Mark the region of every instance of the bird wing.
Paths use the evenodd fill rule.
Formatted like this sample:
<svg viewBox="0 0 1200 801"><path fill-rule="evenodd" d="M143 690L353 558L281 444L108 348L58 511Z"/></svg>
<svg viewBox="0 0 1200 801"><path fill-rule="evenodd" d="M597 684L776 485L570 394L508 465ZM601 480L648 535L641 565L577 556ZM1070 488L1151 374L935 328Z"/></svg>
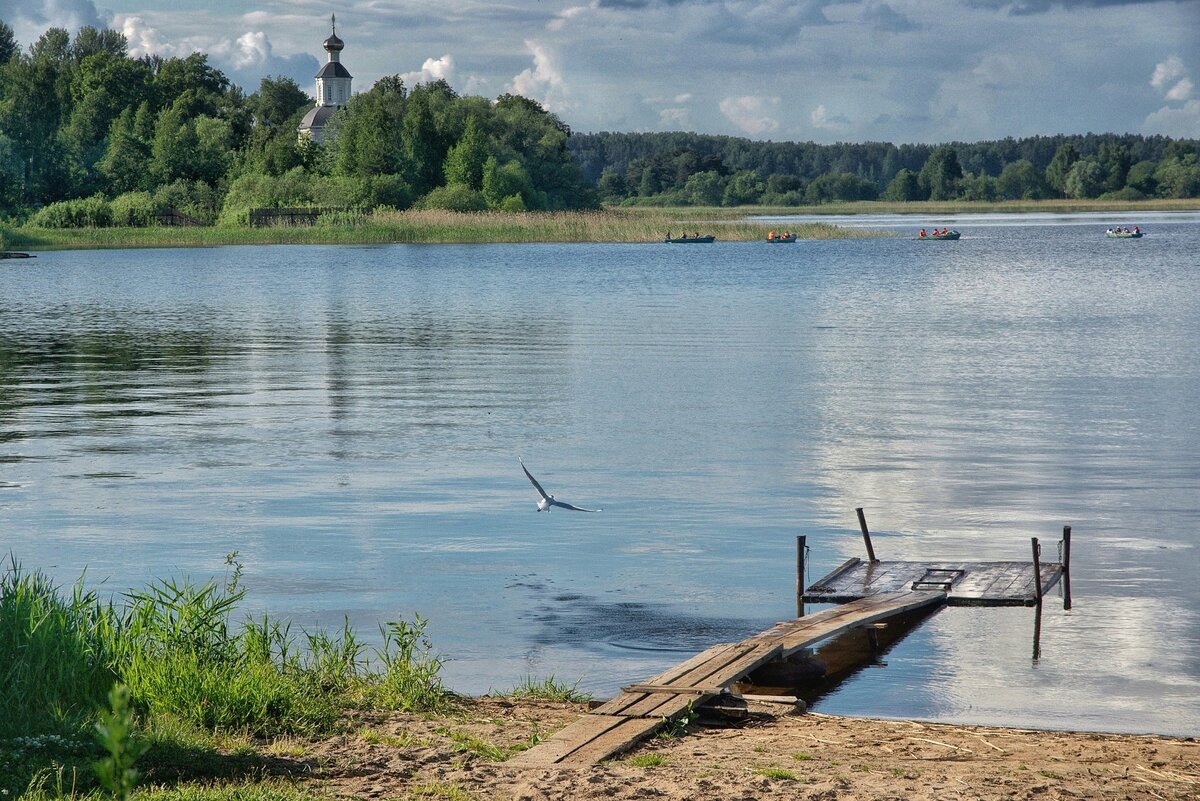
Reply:
<svg viewBox="0 0 1200 801"><path fill-rule="evenodd" d="M598 512L603 511L600 509L594 509L596 510L582 508L571 504L552 499L548 499L551 505L570 510L584 512Z"/></svg>
<svg viewBox="0 0 1200 801"><path fill-rule="evenodd" d="M524 465L522 460L519 458L523 471L536 490L543 499L550 500L549 496L538 482L532 475Z"/></svg>

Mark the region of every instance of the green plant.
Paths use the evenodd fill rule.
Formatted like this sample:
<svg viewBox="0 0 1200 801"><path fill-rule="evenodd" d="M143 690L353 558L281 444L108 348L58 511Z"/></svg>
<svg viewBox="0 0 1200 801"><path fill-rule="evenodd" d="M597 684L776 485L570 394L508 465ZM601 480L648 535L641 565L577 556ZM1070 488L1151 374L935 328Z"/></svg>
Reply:
<svg viewBox="0 0 1200 801"><path fill-rule="evenodd" d="M469 753L493 762L501 762L507 759L512 753L509 749L502 747L464 731L446 728L439 728L435 732L449 738L454 744L455 750L462 753Z"/></svg>
<svg viewBox="0 0 1200 801"><path fill-rule="evenodd" d="M754 773L760 775L773 779L789 781L798 781L797 776L789 771L777 768L768 767L758 768L753 770Z"/></svg>
<svg viewBox="0 0 1200 801"><path fill-rule="evenodd" d="M578 691L579 680L572 684L560 681L552 674L540 682L536 681L530 676L525 676L509 694L513 699L528 700L539 700L572 703L583 703L591 700L592 694Z"/></svg>
<svg viewBox="0 0 1200 801"><path fill-rule="evenodd" d="M637 767L657 767L667 764L667 758L661 754L653 753L632 756L626 760L628 764Z"/></svg>
<svg viewBox="0 0 1200 801"><path fill-rule="evenodd" d="M388 708L409 711L434 711L452 706L453 697L442 685L440 675L444 662L442 657L433 653L431 644L425 634L428 621L417 614L411 623L402 620L390 622L380 626L384 644L375 651L384 669L371 689L374 701Z"/></svg>
<svg viewBox="0 0 1200 801"><path fill-rule="evenodd" d="M804 752L800 752L792 755L792 759L799 761L808 761L813 759L812 755Z"/></svg>
<svg viewBox="0 0 1200 801"><path fill-rule="evenodd" d="M685 711L678 717L674 719L663 718L663 723L655 736L660 739L669 739L682 736L686 733L688 727L698 719L699 715L693 707L693 703L689 701Z"/></svg>
<svg viewBox="0 0 1200 801"><path fill-rule="evenodd" d="M96 740L110 755L94 764L100 784L118 801L126 801L137 781L139 775L134 765L149 747L149 743L135 735L133 729L133 713L131 708L129 688L121 684L115 684L109 694L109 708L101 712L95 726Z"/></svg>

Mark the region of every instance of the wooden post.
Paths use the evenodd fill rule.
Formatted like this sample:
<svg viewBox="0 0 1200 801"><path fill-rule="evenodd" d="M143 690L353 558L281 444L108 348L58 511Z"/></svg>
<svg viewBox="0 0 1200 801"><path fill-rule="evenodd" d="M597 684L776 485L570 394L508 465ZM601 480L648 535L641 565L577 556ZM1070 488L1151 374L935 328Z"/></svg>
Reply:
<svg viewBox="0 0 1200 801"><path fill-rule="evenodd" d="M873 549L869 530L867 525L862 507L857 507L856 511L862 533L870 562L874 563L878 562Z"/></svg>
<svg viewBox="0 0 1200 801"><path fill-rule="evenodd" d="M1036 606L1033 639L1033 653L1032 658L1035 663L1040 659L1040 638L1042 618L1042 606L1040 603Z"/></svg>
<svg viewBox="0 0 1200 801"><path fill-rule="evenodd" d="M803 596L804 590L806 535L798 535L796 539L796 549L797 574L796 583L796 598L797 618L804 617L804 603Z"/></svg>
<svg viewBox="0 0 1200 801"><path fill-rule="evenodd" d="M1062 582L1064 597L1064 609L1068 610L1072 607L1070 582L1070 559L1071 537L1071 526L1068 525L1063 527L1062 552Z"/></svg>
<svg viewBox="0 0 1200 801"><path fill-rule="evenodd" d="M1032 537L1032 544L1033 563L1034 577L1034 582L1036 594L1036 600L1037 606L1041 607L1043 596L1042 585L1040 573L1040 549L1039 542L1037 537Z"/></svg>

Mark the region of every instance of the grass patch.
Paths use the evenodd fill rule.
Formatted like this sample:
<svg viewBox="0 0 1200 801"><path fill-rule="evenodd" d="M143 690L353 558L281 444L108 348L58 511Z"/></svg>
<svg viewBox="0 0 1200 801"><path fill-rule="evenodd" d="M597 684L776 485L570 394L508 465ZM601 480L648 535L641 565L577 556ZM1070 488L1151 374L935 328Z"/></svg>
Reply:
<svg viewBox="0 0 1200 801"><path fill-rule="evenodd" d="M558 680L553 674L539 682L528 676L524 677L507 695L517 700L533 700L572 703L585 703L593 698L592 694L583 692L578 690L578 680L572 685Z"/></svg>
<svg viewBox="0 0 1200 801"><path fill-rule="evenodd" d="M783 769L770 767L756 768L752 772L758 775L773 779L787 781L798 781L798 777L791 772Z"/></svg>
<svg viewBox="0 0 1200 801"><path fill-rule="evenodd" d="M792 759L799 761L808 761L813 759L812 755L804 752L792 754Z"/></svg>
<svg viewBox="0 0 1200 801"><path fill-rule="evenodd" d="M330 732L345 709L369 707L433 713L453 709L458 699L441 685L442 658L432 652L422 617L383 625L381 646L369 651L348 624L335 631L293 632L289 624L268 618L233 622L246 591L240 585L241 567L232 553L227 560L230 570L223 581L163 580L105 603L84 589L83 578L64 593L40 572L25 572L11 557L0 578L0 663L6 681L0 683L0 795L13 796L54 779L69 783L71 793L91 791L98 778L92 766L106 755L92 735L98 709L109 708L109 691L118 683L130 689L121 719L107 718L110 736L118 723L123 743L145 742L150 749L126 759L122 750L114 753L112 736L104 743L115 770L136 769L154 783L188 778L222 778L280 769L255 751L252 738L281 738Z"/></svg>
<svg viewBox="0 0 1200 801"><path fill-rule="evenodd" d="M365 727L358 730L357 735L366 742L373 745L383 745L396 748L413 748L431 746L432 742L427 739L420 738L407 732L402 732L396 735L391 735L383 733Z"/></svg>
<svg viewBox="0 0 1200 801"><path fill-rule="evenodd" d="M461 753L471 754L491 762L503 762L513 754L514 750L495 744L464 731L446 728L440 728L435 730L438 734L445 736L453 742L455 750Z"/></svg>
<svg viewBox="0 0 1200 801"><path fill-rule="evenodd" d="M643 768L658 767L667 764L667 758L661 754L652 753L648 754L643 754L632 756L625 760L630 765Z"/></svg>

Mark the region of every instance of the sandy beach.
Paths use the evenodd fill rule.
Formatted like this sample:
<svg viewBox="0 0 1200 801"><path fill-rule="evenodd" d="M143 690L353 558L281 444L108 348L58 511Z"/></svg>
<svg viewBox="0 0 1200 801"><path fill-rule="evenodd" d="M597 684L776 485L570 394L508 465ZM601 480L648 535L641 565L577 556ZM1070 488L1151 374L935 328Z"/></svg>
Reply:
<svg viewBox="0 0 1200 801"><path fill-rule="evenodd" d="M441 719L399 714L356 719L353 733L302 744L294 749L297 768L334 795L375 799L419 797L537 801L552 799L843 799L847 801L874 799L1114 799L1192 801L1200 797L1200 744L1196 739L1032 730L832 717L820 714L778 714L779 707L753 707L747 720L714 725L691 724L681 735L655 738L615 759L588 768L518 768L501 761L585 713L585 705L483 698L469 701L461 714Z"/></svg>

